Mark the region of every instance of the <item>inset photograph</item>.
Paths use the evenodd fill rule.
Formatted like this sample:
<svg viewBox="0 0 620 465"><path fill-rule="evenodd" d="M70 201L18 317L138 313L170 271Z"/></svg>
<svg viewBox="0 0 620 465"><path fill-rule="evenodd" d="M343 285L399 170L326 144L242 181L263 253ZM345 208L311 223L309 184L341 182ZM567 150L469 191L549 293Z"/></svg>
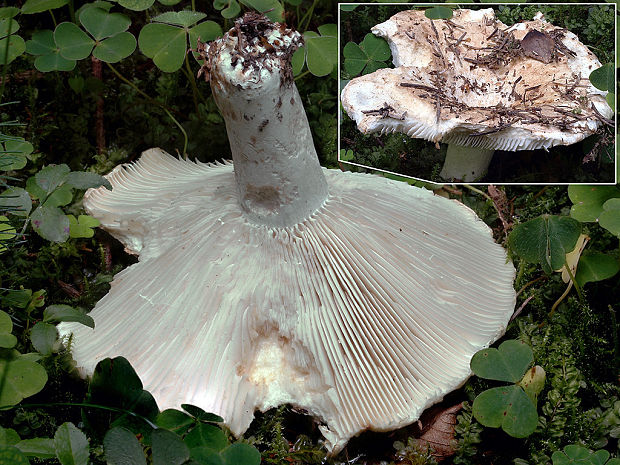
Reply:
<svg viewBox="0 0 620 465"><path fill-rule="evenodd" d="M412 4L403 5L341 4L339 14L341 98L339 153L341 162L434 182L520 184L590 183L611 184L616 183L615 148L615 4L460 5L446 4L439 6Z"/></svg>

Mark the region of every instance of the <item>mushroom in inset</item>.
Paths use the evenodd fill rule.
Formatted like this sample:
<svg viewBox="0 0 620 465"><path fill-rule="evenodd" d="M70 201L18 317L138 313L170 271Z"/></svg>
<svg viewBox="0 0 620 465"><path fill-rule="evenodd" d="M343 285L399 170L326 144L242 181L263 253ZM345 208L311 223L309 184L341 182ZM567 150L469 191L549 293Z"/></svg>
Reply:
<svg viewBox="0 0 620 465"><path fill-rule="evenodd" d="M424 409L464 383L470 374L469 361L476 352L502 335L515 304L514 269L503 248L494 242L489 228L466 206L424 190L375 176L326 170L319 166L300 98L290 72L289 59L301 36L255 15L246 15L223 37L208 47L206 72L227 126L234 163L204 164L177 159L158 149L147 150L135 164L116 167L108 176L114 190L90 190L85 197L85 207L140 260L116 276L109 293L92 310L95 330L68 323L60 326L62 335L73 333L72 353L82 371L88 375L101 358L122 355L129 360L161 408L175 407L189 402L222 416L235 435L245 432L255 412L289 402L320 418L329 451L339 451L350 437L366 429L389 430L414 422Z"/></svg>
<svg viewBox="0 0 620 465"><path fill-rule="evenodd" d="M474 10L456 9L451 20L431 20L420 10L407 10L372 28L373 34L386 38L392 52L395 69L382 69L351 80L343 90L341 98L344 109L363 133L385 133L398 132L435 142L449 143L444 166L440 174L444 180L473 181L485 174L494 150L518 151L573 144L593 133L614 114L605 101L606 92L593 88L588 79L591 72L601 66L599 61L573 33L546 22L540 14L533 20L508 27L496 19L493 9Z"/></svg>

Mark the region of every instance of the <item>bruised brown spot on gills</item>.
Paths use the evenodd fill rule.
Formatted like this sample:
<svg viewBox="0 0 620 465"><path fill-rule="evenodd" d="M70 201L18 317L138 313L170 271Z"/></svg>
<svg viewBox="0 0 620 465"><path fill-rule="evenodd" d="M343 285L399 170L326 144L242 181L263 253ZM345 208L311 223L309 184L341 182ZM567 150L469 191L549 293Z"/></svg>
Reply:
<svg viewBox="0 0 620 465"><path fill-rule="evenodd" d="M251 136L250 139L250 141L252 145L256 144L257 140L255 136Z"/></svg>
<svg viewBox="0 0 620 465"><path fill-rule="evenodd" d="M279 97L277 102L275 106L277 110L278 109L282 106L282 101L281 97Z"/></svg>
<svg viewBox="0 0 620 465"><path fill-rule="evenodd" d="M265 119L267 120L263 120L259 126L258 129L259 132L262 132L269 122L269 120Z"/></svg>
<svg viewBox="0 0 620 465"><path fill-rule="evenodd" d="M293 105L295 104L295 101L293 97L290 99L290 104Z"/></svg>

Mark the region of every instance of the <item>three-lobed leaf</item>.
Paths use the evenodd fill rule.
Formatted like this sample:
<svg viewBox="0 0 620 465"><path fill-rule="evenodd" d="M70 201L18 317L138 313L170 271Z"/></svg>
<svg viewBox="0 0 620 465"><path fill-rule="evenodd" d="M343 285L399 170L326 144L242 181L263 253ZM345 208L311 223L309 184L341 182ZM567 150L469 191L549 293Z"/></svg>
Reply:
<svg viewBox="0 0 620 465"><path fill-rule="evenodd" d="M391 55L389 47L386 41L369 33L364 38L362 42L358 45L353 42L347 43L343 50L343 56L345 57L344 66L347 73L353 76L360 74L367 74L388 66L385 62Z"/></svg>
<svg viewBox="0 0 620 465"><path fill-rule="evenodd" d="M515 340L506 340L497 349L493 348L489 348L478 351L472 358L470 365L472 370L477 376L487 379L516 383L520 381L527 369L533 361L533 354L531 349L528 345L521 341Z"/></svg>
<svg viewBox="0 0 620 465"><path fill-rule="evenodd" d="M508 243L513 252L526 262L537 263L541 265L545 273L549 274L554 270L560 269L565 265L566 254L573 250L581 232L581 224L572 218L561 216L544 215L516 226L510 234L508 239Z"/></svg>
<svg viewBox="0 0 620 465"><path fill-rule="evenodd" d="M516 385L493 388L483 392L475 399L472 407L473 415L482 425L496 428L501 427L505 432L514 437L521 438L529 436L535 429L538 421L538 415L535 406L522 388Z"/></svg>
<svg viewBox="0 0 620 465"><path fill-rule="evenodd" d="M60 71L69 71L75 68L76 64L76 60L70 60L63 57L60 53L60 49L56 44L54 38L54 32L50 30L39 30L34 32L32 38L26 42L26 52L37 57L34 63L36 68L41 72Z"/></svg>
<svg viewBox="0 0 620 465"><path fill-rule="evenodd" d="M310 72L314 75L319 77L328 75L332 72L337 63L337 26L334 24L325 24L318 27L318 32L308 31L304 33L305 46L300 48L296 53L305 54L305 61Z"/></svg>

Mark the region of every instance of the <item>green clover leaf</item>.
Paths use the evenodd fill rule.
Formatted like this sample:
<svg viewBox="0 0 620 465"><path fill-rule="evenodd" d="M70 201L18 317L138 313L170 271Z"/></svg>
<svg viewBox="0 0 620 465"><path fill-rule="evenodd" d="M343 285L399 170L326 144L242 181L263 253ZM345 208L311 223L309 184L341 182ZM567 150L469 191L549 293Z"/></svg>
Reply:
<svg viewBox="0 0 620 465"><path fill-rule="evenodd" d="M60 71L70 71L74 69L77 61L64 58L60 53L60 49L56 44L54 37L54 32L50 30L39 30L34 33L31 39L26 42L26 52L37 57L34 63L35 67L41 72Z"/></svg>
<svg viewBox="0 0 620 465"><path fill-rule="evenodd" d="M196 48L198 38L204 42L212 40L222 34L221 26L212 21L205 21L194 26L194 24L204 18L205 14L183 11L179 12L170 12L157 16L154 20L155 22L144 26L140 32L138 40L141 51L148 57L152 59L156 66L165 72L174 72L181 68L186 55L189 39L191 48Z"/></svg>

